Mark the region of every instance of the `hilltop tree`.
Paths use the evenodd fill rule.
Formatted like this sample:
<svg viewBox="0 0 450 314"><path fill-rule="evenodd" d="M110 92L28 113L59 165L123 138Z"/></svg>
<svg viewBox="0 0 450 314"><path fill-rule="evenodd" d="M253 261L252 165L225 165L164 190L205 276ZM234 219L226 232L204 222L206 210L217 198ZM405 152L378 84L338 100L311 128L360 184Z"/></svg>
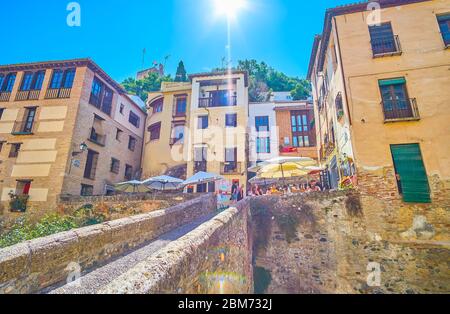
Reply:
<svg viewBox="0 0 450 314"><path fill-rule="evenodd" d="M311 88L309 83L307 80L296 77L290 77L283 73L274 69L275 68L269 66L264 62L259 62L253 59L251 60L239 60L237 68L239 70L246 70L249 74L249 95L250 101L265 101L264 95L270 92L290 91L294 100L306 99L311 93Z"/></svg>
<svg viewBox="0 0 450 314"><path fill-rule="evenodd" d="M188 81L187 74L183 61L180 61L178 65L175 78L175 82L186 82Z"/></svg>
<svg viewBox="0 0 450 314"><path fill-rule="evenodd" d="M169 82L173 81L170 75L165 76L161 76L157 73L151 72L145 78L141 80L137 80L133 78L129 78L125 80L121 84L128 93L139 96L143 101L147 101L148 93L150 92L159 91L161 87L161 82Z"/></svg>

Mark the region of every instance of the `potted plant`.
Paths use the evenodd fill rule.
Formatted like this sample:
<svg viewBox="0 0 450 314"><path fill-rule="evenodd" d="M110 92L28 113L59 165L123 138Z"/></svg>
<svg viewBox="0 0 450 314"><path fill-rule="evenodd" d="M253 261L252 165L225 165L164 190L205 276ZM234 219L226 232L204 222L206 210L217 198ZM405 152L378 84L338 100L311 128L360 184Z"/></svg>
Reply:
<svg viewBox="0 0 450 314"><path fill-rule="evenodd" d="M27 203L29 198L29 195L18 195L14 193L10 192L9 195L10 199L9 203L11 212L25 212L27 207Z"/></svg>

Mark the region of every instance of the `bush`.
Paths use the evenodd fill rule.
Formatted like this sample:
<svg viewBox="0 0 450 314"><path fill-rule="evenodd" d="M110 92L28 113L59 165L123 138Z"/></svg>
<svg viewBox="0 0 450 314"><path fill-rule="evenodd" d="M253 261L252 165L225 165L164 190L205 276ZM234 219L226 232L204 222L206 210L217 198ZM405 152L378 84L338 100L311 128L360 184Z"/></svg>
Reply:
<svg viewBox="0 0 450 314"><path fill-rule="evenodd" d="M35 224L31 224L26 218L22 217L17 219L12 227L5 233L0 236L0 248L8 247L21 242L50 235L61 232L67 231L79 227L79 226L71 216L60 216L56 214L47 215Z"/></svg>

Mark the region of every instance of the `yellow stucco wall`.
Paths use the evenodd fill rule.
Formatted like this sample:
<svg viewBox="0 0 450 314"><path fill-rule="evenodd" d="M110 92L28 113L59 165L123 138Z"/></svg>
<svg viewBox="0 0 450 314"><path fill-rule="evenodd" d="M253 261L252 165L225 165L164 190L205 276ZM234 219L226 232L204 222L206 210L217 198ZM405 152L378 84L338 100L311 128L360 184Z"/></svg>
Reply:
<svg viewBox="0 0 450 314"><path fill-rule="evenodd" d="M336 17L346 78L350 112L353 122L351 134L357 162L362 167L372 167L393 166L390 150L390 144L419 143L428 175L438 174L444 180L450 179L450 122L450 107L448 103L450 96L450 49L445 49L436 18L437 14L450 12L450 0L437 0L383 9L381 13L381 22L391 22L394 34L399 36L403 55L378 58L373 59L367 22L367 12ZM405 77L409 98L416 98L420 117L419 121L384 123L378 79Z"/></svg>
<svg viewBox="0 0 450 314"><path fill-rule="evenodd" d="M146 178L163 174L170 168L179 165L185 164L187 159L187 154L185 149L186 145L178 144L171 146L170 141L172 135L173 123L174 120L181 121L184 119L186 121L185 138L186 136L190 117L191 87L191 83L163 83L162 87L160 92L150 94L148 104L157 98L164 97L163 108L163 112L153 114L152 107L148 111L148 116L146 124L143 160L143 177ZM187 106L186 111L187 113L185 118L174 118L173 113L175 100L175 96L187 94ZM159 139L150 141L150 134L147 127L161 122L161 131Z"/></svg>

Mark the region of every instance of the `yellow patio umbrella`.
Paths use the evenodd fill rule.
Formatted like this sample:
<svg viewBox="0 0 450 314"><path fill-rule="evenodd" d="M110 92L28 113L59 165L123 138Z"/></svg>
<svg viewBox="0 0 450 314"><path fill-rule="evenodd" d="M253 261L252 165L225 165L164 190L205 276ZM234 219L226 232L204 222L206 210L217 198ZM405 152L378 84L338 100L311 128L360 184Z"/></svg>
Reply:
<svg viewBox="0 0 450 314"><path fill-rule="evenodd" d="M268 179L271 178L282 178L285 183L285 178L295 177L307 175L309 172L308 167L312 167L317 166L317 161L311 158L305 157L278 157L266 161L261 163L251 169L257 171L259 177Z"/></svg>

